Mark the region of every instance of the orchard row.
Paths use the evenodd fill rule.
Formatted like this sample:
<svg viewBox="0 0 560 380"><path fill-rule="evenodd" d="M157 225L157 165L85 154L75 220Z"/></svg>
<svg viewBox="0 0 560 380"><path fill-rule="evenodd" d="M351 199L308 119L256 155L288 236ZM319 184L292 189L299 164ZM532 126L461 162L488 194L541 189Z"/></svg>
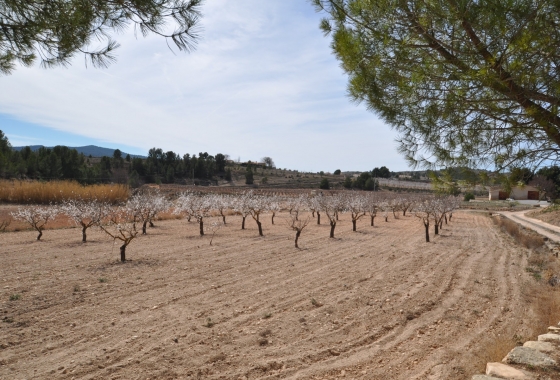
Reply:
<svg viewBox="0 0 560 380"><path fill-rule="evenodd" d="M259 236L264 236L262 222L264 215L269 214L273 225L275 216L282 211L289 212L288 227L295 232L295 247L298 248L298 239L313 218L320 225L322 216L326 218L330 226L330 238L334 238L336 226L341 213L347 213L351 216L353 231L356 231L358 219L368 216L372 227L377 215L387 221L391 213L396 218L398 213L412 213L421 220L425 228L426 241L429 242L429 227L433 222L435 235L440 228L452 218L453 211L459 207L460 199L452 196L447 197L423 196L407 194L385 195L377 193L347 192L308 194L300 194L295 196L263 195L248 191L236 194L194 193L196 192L182 193L172 201L157 192L146 191L131 196L126 203L116 206L95 200L67 200L58 205L45 206L26 206L18 208L12 215L15 219L25 222L38 232L37 240L40 240L47 224L59 214L65 214L82 229L82 241L87 242L87 230L92 227L98 227L113 239L122 241L120 248L121 262L126 260L126 248L139 233L146 234L148 224L152 225L159 213L171 212L190 221L194 219L198 222L201 237L205 232L205 222L210 216L221 215L221 222L212 222L206 229L212 232L212 238L218 229L226 223L226 216L232 213L242 216L241 229L245 229L246 218L250 217L257 223ZM302 212L310 212L311 216L301 217Z"/></svg>

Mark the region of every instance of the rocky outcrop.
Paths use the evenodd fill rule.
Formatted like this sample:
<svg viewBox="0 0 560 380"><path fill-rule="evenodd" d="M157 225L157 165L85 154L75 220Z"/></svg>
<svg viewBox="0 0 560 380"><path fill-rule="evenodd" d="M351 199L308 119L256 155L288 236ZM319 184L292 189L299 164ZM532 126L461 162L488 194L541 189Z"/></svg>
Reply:
<svg viewBox="0 0 560 380"><path fill-rule="evenodd" d="M548 378L560 378L560 369L558 365L560 348L560 328L552 326L548 328L548 333L539 335L537 341L527 341L522 346L518 346L514 348L503 358L502 362L487 363L485 375L476 375L472 376L471 380L502 380L506 379L517 380L532 380L541 378L537 372L544 370L548 373L557 375Z"/></svg>

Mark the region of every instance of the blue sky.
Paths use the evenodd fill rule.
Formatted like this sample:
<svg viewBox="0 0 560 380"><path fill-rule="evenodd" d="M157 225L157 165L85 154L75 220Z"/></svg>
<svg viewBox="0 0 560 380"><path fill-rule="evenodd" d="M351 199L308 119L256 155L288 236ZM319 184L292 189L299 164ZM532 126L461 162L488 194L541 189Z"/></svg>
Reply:
<svg viewBox="0 0 560 380"><path fill-rule="evenodd" d="M207 0L203 6L202 33L196 50L189 54L170 50L161 36L135 37L131 30L114 38L122 45L116 52L117 61L107 69L85 67L83 57L77 56L68 68L43 69L36 65L30 68L19 67L12 75L0 77L0 127L14 145L97 145L145 155L150 148L157 147L182 154L203 152L229 154L232 159L257 160L265 156L271 156L278 167L306 171L367 170L384 165L395 171L408 170L405 160L396 152L396 133L363 106L351 103L346 94L347 79L331 52L329 39L318 28L320 16L306 0Z"/></svg>

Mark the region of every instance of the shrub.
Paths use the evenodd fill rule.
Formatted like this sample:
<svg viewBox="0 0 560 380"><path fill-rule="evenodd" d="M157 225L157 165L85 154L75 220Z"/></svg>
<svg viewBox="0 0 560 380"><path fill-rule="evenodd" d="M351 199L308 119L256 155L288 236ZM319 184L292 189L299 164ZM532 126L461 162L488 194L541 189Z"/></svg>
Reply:
<svg viewBox="0 0 560 380"><path fill-rule="evenodd" d="M323 189L327 190L330 189L330 185L328 180L327 178L323 178L320 183L319 187L321 188L319 189Z"/></svg>
<svg viewBox="0 0 560 380"><path fill-rule="evenodd" d="M471 200L474 200L475 199L475 195L473 193L467 192L469 193L465 193L464 197L464 201L467 202Z"/></svg>
<svg viewBox="0 0 560 380"><path fill-rule="evenodd" d="M249 168L248 168L245 175L246 181L244 182L248 185L252 185L254 182L254 178L252 170Z"/></svg>

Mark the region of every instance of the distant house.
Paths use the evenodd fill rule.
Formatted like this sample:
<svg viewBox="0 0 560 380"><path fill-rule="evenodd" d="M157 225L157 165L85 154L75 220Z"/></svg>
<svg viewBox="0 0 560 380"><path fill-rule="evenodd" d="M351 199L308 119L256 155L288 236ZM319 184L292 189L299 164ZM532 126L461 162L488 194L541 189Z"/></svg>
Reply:
<svg viewBox="0 0 560 380"><path fill-rule="evenodd" d="M528 185L522 186L524 187L517 186L512 189L511 193L504 191L503 187L497 186L489 187L489 200L504 200L508 198L511 198L515 200L539 200L540 192L538 188Z"/></svg>

